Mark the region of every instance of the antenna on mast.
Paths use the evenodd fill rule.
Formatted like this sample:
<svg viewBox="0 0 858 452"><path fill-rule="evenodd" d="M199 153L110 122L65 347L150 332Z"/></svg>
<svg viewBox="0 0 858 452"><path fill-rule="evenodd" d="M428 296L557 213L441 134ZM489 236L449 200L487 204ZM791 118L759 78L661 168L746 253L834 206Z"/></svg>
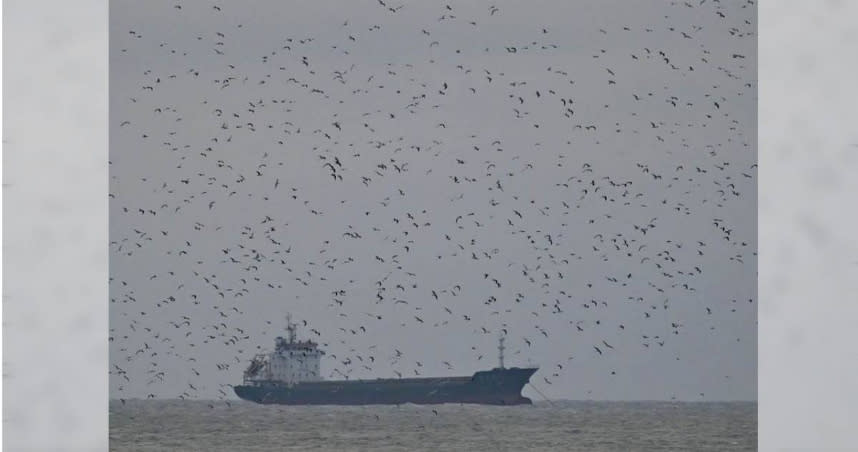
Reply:
<svg viewBox="0 0 858 452"><path fill-rule="evenodd" d="M505 337L503 334L499 335L499 343L498 347L499 355L499 367L500 369L504 369L504 349L505 351L504 343Z"/></svg>
<svg viewBox="0 0 858 452"><path fill-rule="evenodd" d="M295 326L291 321L291 313L290 313L286 315L287 321L287 328L289 340L289 343L294 343L295 341L296 335Z"/></svg>

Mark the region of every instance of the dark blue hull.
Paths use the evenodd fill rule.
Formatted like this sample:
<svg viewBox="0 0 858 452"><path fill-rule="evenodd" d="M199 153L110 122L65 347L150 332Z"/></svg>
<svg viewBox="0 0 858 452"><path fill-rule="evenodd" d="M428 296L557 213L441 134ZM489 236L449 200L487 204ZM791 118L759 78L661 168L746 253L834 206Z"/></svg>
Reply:
<svg viewBox="0 0 858 452"><path fill-rule="evenodd" d="M531 399L521 396L521 391L537 368L510 368L476 372L472 377L450 377L340 381L303 382L290 386L275 382L265 382L234 387L235 392L241 399L264 404L305 405L347 405L400 404L410 403L417 404L465 403L474 404L507 405L532 404Z"/></svg>

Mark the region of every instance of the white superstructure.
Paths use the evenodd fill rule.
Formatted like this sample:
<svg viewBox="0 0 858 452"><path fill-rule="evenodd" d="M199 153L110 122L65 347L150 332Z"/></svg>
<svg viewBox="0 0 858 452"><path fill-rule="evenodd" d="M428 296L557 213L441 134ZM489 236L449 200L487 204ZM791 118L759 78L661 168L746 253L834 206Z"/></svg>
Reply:
<svg viewBox="0 0 858 452"><path fill-rule="evenodd" d="M318 348L318 344L312 341L296 341L296 326L287 320L288 338L277 337L275 343L275 349L272 353L257 356L245 373L245 379L252 381L275 381L287 384L294 384L299 382L316 381L322 380L320 369L321 358L325 353Z"/></svg>

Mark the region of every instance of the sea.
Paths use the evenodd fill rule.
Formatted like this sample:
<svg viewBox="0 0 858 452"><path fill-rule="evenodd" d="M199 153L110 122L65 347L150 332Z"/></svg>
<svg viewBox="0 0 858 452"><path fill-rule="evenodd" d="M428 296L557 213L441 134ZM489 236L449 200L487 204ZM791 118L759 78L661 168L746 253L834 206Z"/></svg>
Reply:
<svg viewBox="0 0 858 452"><path fill-rule="evenodd" d="M110 400L109 438L111 451L480 451L751 451L757 448L757 402L639 402L545 401L527 405L505 407L461 404L339 407L335 406L294 406L260 405L244 401Z"/></svg>

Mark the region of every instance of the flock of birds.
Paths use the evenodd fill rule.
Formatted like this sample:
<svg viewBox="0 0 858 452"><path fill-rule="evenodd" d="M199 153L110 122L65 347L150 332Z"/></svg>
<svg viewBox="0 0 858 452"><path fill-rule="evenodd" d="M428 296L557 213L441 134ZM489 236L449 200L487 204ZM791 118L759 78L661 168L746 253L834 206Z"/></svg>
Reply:
<svg viewBox="0 0 858 452"><path fill-rule="evenodd" d="M652 24L592 25L587 42L569 42L552 26L519 24L506 38L505 5L405 4L373 0L360 16L329 23L315 35L294 34L288 26L262 31L229 15L234 5L157 3L170 20L186 25L182 35L149 31L144 21L112 40L111 251L110 302L111 397L115 398L234 398L231 388L254 355L272 347L274 336L283 335L287 311L301 316L302 331L328 351L322 368L330 378L463 374L490 367L497 334L507 335L508 362L542 366L532 380L550 395L583 397L582 368L598 368L606 380L624 373L623 361L638 355L679 362L692 344L721 339L754 348L755 339L735 332L756 319L756 154L751 126L756 93L755 73L742 49L753 49L754 2L673 2ZM706 23L705 27L673 18L684 14ZM728 43L708 48L709 35Z"/></svg>

